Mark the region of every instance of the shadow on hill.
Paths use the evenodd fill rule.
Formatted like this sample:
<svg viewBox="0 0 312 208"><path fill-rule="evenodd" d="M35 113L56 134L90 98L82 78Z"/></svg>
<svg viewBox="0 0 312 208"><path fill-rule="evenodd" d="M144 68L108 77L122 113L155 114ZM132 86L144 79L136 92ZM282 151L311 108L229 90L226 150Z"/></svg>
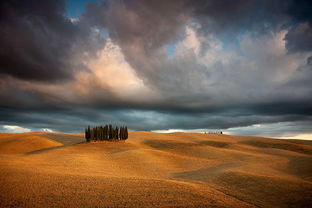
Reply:
<svg viewBox="0 0 312 208"><path fill-rule="evenodd" d="M25 155L29 155L38 154L45 152L54 150L63 148L76 145L81 144L86 142L79 142L81 143L70 144L59 146L52 147L48 148L45 148L29 152L25 153Z"/></svg>
<svg viewBox="0 0 312 208"><path fill-rule="evenodd" d="M286 170L287 172L295 175L305 180L308 180L312 182L312 158L304 156L305 157L301 157L297 156L299 157L293 157L289 160L287 170Z"/></svg>
<svg viewBox="0 0 312 208"><path fill-rule="evenodd" d="M273 148L291 151L300 153L312 155L312 147L307 145L298 144L287 142L283 142L278 140L274 141L253 140L248 140L246 141L242 141L238 143L243 144L245 144L256 147L265 148Z"/></svg>
<svg viewBox="0 0 312 208"><path fill-rule="evenodd" d="M203 146L203 145L196 143L184 142L180 142L169 140L147 140L143 142L143 144L147 145L153 148L162 150L173 149L177 149L193 147Z"/></svg>
<svg viewBox="0 0 312 208"><path fill-rule="evenodd" d="M216 184L219 190L225 193L229 193L234 196L245 201L254 203L263 207L312 207L312 188L310 184L302 181L296 180L292 180L274 177L265 176L261 175L257 175L241 172L228 171L221 174L212 181Z"/></svg>
<svg viewBox="0 0 312 208"><path fill-rule="evenodd" d="M85 139L83 135L74 135L70 134L54 133L43 133L42 136L52 140L56 141L65 145L70 145L80 143L84 141L85 141Z"/></svg>
<svg viewBox="0 0 312 208"><path fill-rule="evenodd" d="M223 148L229 147L230 143L215 141L210 141L204 140L206 141L201 141L197 143L201 144L206 145L214 147Z"/></svg>
<svg viewBox="0 0 312 208"><path fill-rule="evenodd" d="M207 182L212 179L223 173L225 171L229 169L229 168L233 168L239 166L239 164L237 163L224 163L208 168L204 168L190 171L180 172L173 173L172 176L173 179L181 179L194 182L194 181L201 182Z"/></svg>
<svg viewBox="0 0 312 208"><path fill-rule="evenodd" d="M25 153L25 155L39 154L40 153L58 149L66 147L71 146L78 144L84 143L84 137L81 135L62 134L56 133L45 133L41 135L46 138L60 143L64 145L52 147L46 148L41 149Z"/></svg>
<svg viewBox="0 0 312 208"><path fill-rule="evenodd" d="M201 147L208 146L220 148L226 148L230 146L230 143L225 142L213 141L209 141L205 140L196 142L198 143L188 142L180 142L169 140L147 140L142 143L156 149L164 150L175 149L181 149L193 147Z"/></svg>

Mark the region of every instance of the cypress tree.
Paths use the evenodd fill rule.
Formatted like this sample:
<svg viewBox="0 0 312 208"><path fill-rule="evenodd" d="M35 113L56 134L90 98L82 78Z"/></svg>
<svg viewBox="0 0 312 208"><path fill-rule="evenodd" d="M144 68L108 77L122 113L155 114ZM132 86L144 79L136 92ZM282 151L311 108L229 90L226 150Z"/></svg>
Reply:
<svg viewBox="0 0 312 208"><path fill-rule="evenodd" d="M85 138L87 142L94 141L116 140L124 140L128 139L128 131L127 126L119 126L121 127L116 126L114 127L110 124L108 125L102 126L98 126L94 127L91 129L89 125L85 130Z"/></svg>
<svg viewBox="0 0 312 208"><path fill-rule="evenodd" d="M119 131L118 126L116 126L115 131L115 139L118 140L119 138Z"/></svg>
<svg viewBox="0 0 312 208"><path fill-rule="evenodd" d="M105 137L105 125L103 128L103 140L107 139Z"/></svg>
<svg viewBox="0 0 312 208"><path fill-rule="evenodd" d="M114 129L114 139L117 140L118 131L117 133L117 130L116 132L117 128L116 126Z"/></svg>
<svg viewBox="0 0 312 208"><path fill-rule="evenodd" d="M105 135L107 141L108 139L109 141L109 126L107 125L105 126L106 130L105 129L106 133L106 137Z"/></svg>
<svg viewBox="0 0 312 208"><path fill-rule="evenodd" d="M100 141L100 127L97 127L97 140Z"/></svg>
<svg viewBox="0 0 312 208"><path fill-rule="evenodd" d="M128 130L126 125L125 130L124 140L128 139Z"/></svg>
<svg viewBox="0 0 312 208"><path fill-rule="evenodd" d="M99 138L101 142L102 140L102 126L100 126L99 129Z"/></svg>
<svg viewBox="0 0 312 208"><path fill-rule="evenodd" d="M119 138L121 141L122 137L122 131L123 127L121 126L119 130Z"/></svg>
<svg viewBox="0 0 312 208"><path fill-rule="evenodd" d="M90 127L89 125L87 129L88 135L88 142L90 142L91 132Z"/></svg>
<svg viewBox="0 0 312 208"><path fill-rule="evenodd" d="M123 130L122 140L125 140L126 130L125 126L124 125Z"/></svg>
<svg viewBox="0 0 312 208"><path fill-rule="evenodd" d="M99 127L100 135L100 141L104 140L103 139L103 133L102 126Z"/></svg>
<svg viewBox="0 0 312 208"><path fill-rule="evenodd" d="M116 128L112 127L112 138L114 141L115 138L116 133L115 135L115 129Z"/></svg>
<svg viewBox="0 0 312 208"><path fill-rule="evenodd" d="M124 131L124 127L122 125L120 128L120 135L119 136L121 141L123 139Z"/></svg>
<svg viewBox="0 0 312 208"><path fill-rule="evenodd" d="M95 127L95 140L98 140L98 134L97 127Z"/></svg>
<svg viewBox="0 0 312 208"><path fill-rule="evenodd" d="M100 130L101 128L101 141L105 140L104 139L104 128L101 126Z"/></svg>
<svg viewBox="0 0 312 208"><path fill-rule="evenodd" d="M113 134L112 130L112 126L110 123L108 129L109 140L112 140Z"/></svg>
<svg viewBox="0 0 312 208"><path fill-rule="evenodd" d="M85 132L85 137L87 143L89 138L88 135L88 129L86 127Z"/></svg>
<svg viewBox="0 0 312 208"><path fill-rule="evenodd" d="M108 127L109 126L105 125L104 130L104 140L107 140L108 138Z"/></svg>
<svg viewBox="0 0 312 208"><path fill-rule="evenodd" d="M97 128L97 139L99 142L100 138L100 128L99 127L95 127Z"/></svg>
<svg viewBox="0 0 312 208"><path fill-rule="evenodd" d="M97 139L97 128L95 127L93 128L94 136L94 141L98 140Z"/></svg>
<svg viewBox="0 0 312 208"><path fill-rule="evenodd" d="M122 140L124 140L125 136L125 127L123 126L122 136Z"/></svg>
<svg viewBox="0 0 312 208"><path fill-rule="evenodd" d="M111 129L111 139L114 140L115 134L113 126Z"/></svg>
<svg viewBox="0 0 312 208"><path fill-rule="evenodd" d="M111 138L113 141L115 136L114 133L114 128L112 126L111 131Z"/></svg>
<svg viewBox="0 0 312 208"><path fill-rule="evenodd" d="M107 129L107 140L109 140L109 126L107 124L106 128L107 127L106 131Z"/></svg>
<svg viewBox="0 0 312 208"><path fill-rule="evenodd" d="M94 141L94 131L90 130L90 140L93 141Z"/></svg>

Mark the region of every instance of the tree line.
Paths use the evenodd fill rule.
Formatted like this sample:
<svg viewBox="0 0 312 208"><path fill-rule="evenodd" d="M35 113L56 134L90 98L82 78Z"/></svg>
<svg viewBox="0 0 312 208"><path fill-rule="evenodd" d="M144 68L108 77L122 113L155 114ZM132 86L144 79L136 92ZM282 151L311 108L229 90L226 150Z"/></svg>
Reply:
<svg viewBox="0 0 312 208"><path fill-rule="evenodd" d="M211 131L207 132L204 132L204 134L223 134L223 132L221 131Z"/></svg>
<svg viewBox="0 0 312 208"><path fill-rule="evenodd" d="M123 126L119 127L118 126L114 127L110 124L109 125L93 127L91 129L89 125L85 130L85 137L87 142L94 141L109 141L124 140L128 139L128 130L127 126Z"/></svg>

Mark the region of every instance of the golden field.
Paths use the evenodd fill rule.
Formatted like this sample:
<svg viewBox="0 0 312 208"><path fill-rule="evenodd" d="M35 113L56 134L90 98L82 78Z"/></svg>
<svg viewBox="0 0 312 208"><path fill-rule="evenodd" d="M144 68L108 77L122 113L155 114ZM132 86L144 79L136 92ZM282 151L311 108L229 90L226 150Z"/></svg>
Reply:
<svg viewBox="0 0 312 208"><path fill-rule="evenodd" d="M84 134L56 133L44 133L0 134L0 207L312 207L312 141L294 140L283 140L255 137L191 133L174 133L166 134L146 132L130 132L128 141L122 142L84 143Z"/></svg>

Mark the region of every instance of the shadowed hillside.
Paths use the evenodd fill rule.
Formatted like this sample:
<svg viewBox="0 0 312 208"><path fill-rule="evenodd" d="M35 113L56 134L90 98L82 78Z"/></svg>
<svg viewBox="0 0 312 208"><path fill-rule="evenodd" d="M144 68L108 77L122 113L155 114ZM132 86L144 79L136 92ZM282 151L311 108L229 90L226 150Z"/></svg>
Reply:
<svg viewBox="0 0 312 208"><path fill-rule="evenodd" d="M129 132L129 139L125 142L85 143L84 134L47 133L0 134L0 207L177 207L312 207L312 141L285 140L212 134L178 133L165 134L146 132Z"/></svg>

